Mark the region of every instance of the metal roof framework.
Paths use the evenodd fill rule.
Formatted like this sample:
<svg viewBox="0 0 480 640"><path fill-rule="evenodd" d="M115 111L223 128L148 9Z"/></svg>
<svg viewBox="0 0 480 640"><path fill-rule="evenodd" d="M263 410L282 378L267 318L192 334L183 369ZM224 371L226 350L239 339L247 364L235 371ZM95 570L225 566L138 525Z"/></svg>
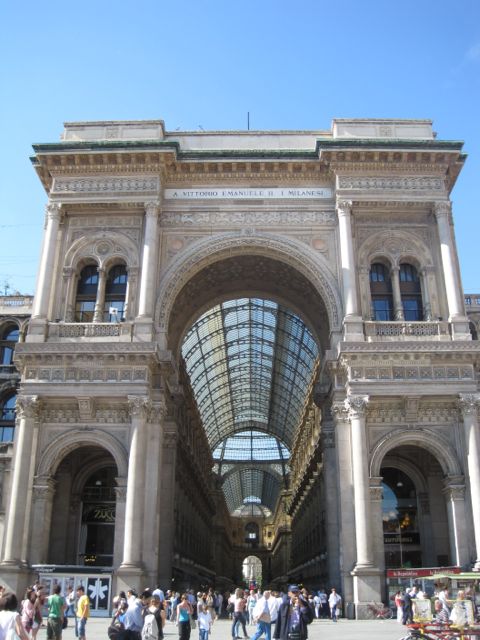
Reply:
<svg viewBox="0 0 480 640"><path fill-rule="evenodd" d="M182 353L204 427L212 449L218 472L224 479L223 488L230 512L240 513L245 505L257 505L264 514L273 510L288 471L289 452L318 356L318 349L312 334L301 319L290 310L274 301L254 298L243 298L223 302L203 314L191 327L183 342ZM279 479L278 468L282 471L283 483Z"/></svg>

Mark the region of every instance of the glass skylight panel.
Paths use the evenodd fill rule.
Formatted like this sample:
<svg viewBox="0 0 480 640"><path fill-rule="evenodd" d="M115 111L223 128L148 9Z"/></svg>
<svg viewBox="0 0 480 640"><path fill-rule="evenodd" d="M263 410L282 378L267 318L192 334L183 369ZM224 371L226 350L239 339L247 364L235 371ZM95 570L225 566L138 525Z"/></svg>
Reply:
<svg viewBox="0 0 480 640"><path fill-rule="evenodd" d="M221 474L226 472L221 460L268 462L278 460L288 460L288 450L275 436L282 438L287 444L291 442L303 405L318 353L313 336L299 318L273 301L243 298L228 301L214 307L197 320L185 338L182 348L182 353L200 414L210 442L215 448L214 458L220 462ZM262 492L270 494L280 489L275 474L258 473L241 474L241 480L229 481L229 507L237 500L239 491L245 497L248 485L257 488L250 493L261 498L263 507L267 504ZM276 472L282 475L286 465L277 464ZM239 430L244 434L243 445L237 438ZM255 430L255 426L260 426L272 435ZM245 429L249 430L249 436L245 438ZM222 445L221 438L228 438Z"/></svg>

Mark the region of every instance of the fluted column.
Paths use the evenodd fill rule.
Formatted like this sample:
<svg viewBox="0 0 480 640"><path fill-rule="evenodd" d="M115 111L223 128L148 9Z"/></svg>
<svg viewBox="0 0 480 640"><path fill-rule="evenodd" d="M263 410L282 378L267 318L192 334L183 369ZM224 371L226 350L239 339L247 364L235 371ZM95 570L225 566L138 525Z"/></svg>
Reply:
<svg viewBox="0 0 480 640"><path fill-rule="evenodd" d="M340 258L342 272L345 312L346 317L359 315L357 291L356 287L355 268L352 233L351 222L351 216L352 202L347 200L337 200L337 212L339 224Z"/></svg>
<svg viewBox="0 0 480 640"><path fill-rule="evenodd" d="M402 303L400 287L399 271L400 271L398 266L396 266L391 268L391 277L393 300L393 305L394 319L400 321L404 320L403 304Z"/></svg>
<svg viewBox="0 0 480 640"><path fill-rule="evenodd" d="M157 261L158 249L158 232L157 225L160 206L159 201L145 203L145 227L143 251L142 264L140 280L138 318L152 318L154 309L155 274Z"/></svg>
<svg viewBox="0 0 480 640"><path fill-rule="evenodd" d="M463 419L467 459L467 475L469 480L471 504L474 528L475 549L476 549L475 569L480 571L480 437L477 411L480 401L480 394L460 394L459 404Z"/></svg>
<svg viewBox="0 0 480 640"><path fill-rule="evenodd" d="M48 311L50 287L52 283L57 245L58 231L62 215L61 204L53 202L49 202L46 207L46 218L44 238L40 262L35 295L32 312L32 319L46 319Z"/></svg>
<svg viewBox="0 0 480 640"><path fill-rule="evenodd" d="M439 236L443 270L449 315L451 319L458 317L464 317L464 305L456 259L455 254L455 247L451 224L451 203L443 201L434 203L434 210L437 222Z"/></svg>
<svg viewBox="0 0 480 640"><path fill-rule="evenodd" d="M144 508L143 498L146 480L145 471L145 460L147 441L147 417L150 410L150 402L146 396L128 396L128 402L131 418L131 436L129 458L129 467L126 497L123 557L121 568L132 569L142 569L142 539Z"/></svg>
<svg viewBox="0 0 480 640"><path fill-rule="evenodd" d="M356 553L356 563L354 571L373 568L373 562L372 541L370 531L370 496L366 428L366 408L368 401L368 396L353 396L349 396L345 402L349 415L351 434L352 458L352 471L354 491L355 523Z"/></svg>
<svg viewBox="0 0 480 640"><path fill-rule="evenodd" d="M464 566L469 562L468 541L468 536L466 523L465 502L465 485L463 476L449 476L445 479L443 492L445 496L446 503L449 533L450 553L450 560L453 565Z"/></svg>
<svg viewBox="0 0 480 640"><path fill-rule="evenodd" d="M21 566L25 560L22 556L25 525L29 514L26 514L26 506L28 502L28 496L30 472L30 463L32 459L35 423L39 417L39 401L37 396L21 396L17 396L16 409L17 413L15 441L13 459L9 507L5 533L5 543L2 564L9 564L15 566Z"/></svg>
<svg viewBox="0 0 480 640"><path fill-rule="evenodd" d="M49 560L48 555L48 551L50 543L50 533L53 502L55 494L56 484L55 480L51 476L35 477L33 488L32 515L33 525L30 544L30 562L33 564L46 564Z"/></svg>
<svg viewBox="0 0 480 640"><path fill-rule="evenodd" d="M65 303L64 321L73 323L75 315L75 299L77 279L77 275L75 271L72 267L64 267L63 271Z"/></svg>
<svg viewBox="0 0 480 640"><path fill-rule="evenodd" d="M98 268L98 282L96 299L93 320L96 323L103 322L104 315L105 299L105 295L107 279L107 274L105 268Z"/></svg>

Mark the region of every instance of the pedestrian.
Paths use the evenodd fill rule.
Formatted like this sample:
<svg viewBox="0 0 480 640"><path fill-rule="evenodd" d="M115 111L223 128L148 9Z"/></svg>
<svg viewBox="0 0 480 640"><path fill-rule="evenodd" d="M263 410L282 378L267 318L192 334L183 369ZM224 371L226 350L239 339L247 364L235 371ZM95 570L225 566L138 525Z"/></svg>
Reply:
<svg viewBox="0 0 480 640"><path fill-rule="evenodd" d="M337 622L341 611L341 604L342 600L341 596L337 593L335 588L332 588L328 600L330 611L330 615L333 622Z"/></svg>
<svg viewBox="0 0 480 640"><path fill-rule="evenodd" d="M262 596L258 599L253 611L253 618L257 626L256 632L251 638L251 640L258 640L264 633L266 640L271 640L271 632L272 620L276 620L278 612L278 605L276 600L272 595L270 590L265 590Z"/></svg>
<svg viewBox="0 0 480 640"><path fill-rule="evenodd" d="M85 593L85 588L81 585L76 588L77 600L77 605L75 633L79 640L86 640L86 626L90 613L90 602L89 598Z"/></svg>
<svg viewBox="0 0 480 640"><path fill-rule="evenodd" d="M60 595L61 591L61 586L58 584L53 587L53 594L47 598L47 606L49 611L47 621L47 640L61 640L63 626L64 614L66 607L65 599Z"/></svg>
<svg viewBox="0 0 480 640"><path fill-rule="evenodd" d="M187 597L187 593L183 593L180 602L177 606L176 611L176 617L179 635L179 640L189 640L191 632L191 616L193 612L191 605Z"/></svg>
<svg viewBox="0 0 480 640"><path fill-rule="evenodd" d="M280 606L273 636L277 640L306 640L308 633L308 625L313 621L313 612L310 606L301 593L297 585L290 585L288 588L288 595Z"/></svg>
<svg viewBox="0 0 480 640"><path fill-rule="evenodd" d="M395 593L394 600L397 612L397 621L400 625L402 623L403 615L403 608L404 600L402 594L400 590Z"/></svg>
<svg viewBox="0 0 480 640"><path fill-rule="evenodd" d="M232 626L231 633L233 639L239 638L238 633L238 628L241 624L244 638L249 638L246 628L246 622L245 611L247 602L244 596L244 591L238 587L230 598L229 601L233 606Z"/></svg>
<svg viewBox="0 0 480 640"><path fill-rule="evenodd" d="M144 621L141 634L142 640L159 640L163 638L164 634L163 630L166 618L162 603L159 594L154 592L151 596L149 604L145 607L143 614Z"/></svg>
<svg viewBox="0 0 480 640"><path fill-rule="evenodd" d="M199 604L197 614L197 620L199 632L199 640L208 640L209 635L213 624L213 619L209 607L203 604Z"/></svg>
<svg viewBox="0 0 480 640"><path fill-rule="evenodd" d="M407 589L404 595L403 612L402 624L404 625L412 623L413 618L413 613L412 600L415 599L417 592L417 587L413 586L411 589Z"/></svg>
<svg viewBox="0 0 480 640"><path fill-rule="evenodd" d="M3 594L0 598L0 638L8 638L11 633L15 633L20 640L29 640L29 637L23 626L21 618L17 611L18 603L17 596L13 593L3 591Z"/></svg>

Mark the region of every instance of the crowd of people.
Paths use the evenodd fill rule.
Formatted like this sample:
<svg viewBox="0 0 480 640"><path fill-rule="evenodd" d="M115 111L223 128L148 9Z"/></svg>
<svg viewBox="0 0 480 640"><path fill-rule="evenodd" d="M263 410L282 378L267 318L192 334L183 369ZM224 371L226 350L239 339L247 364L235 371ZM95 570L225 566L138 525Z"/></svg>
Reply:
<svg viewBox="0 0 480 640"><path fill-rule="evenodd" d="M126 592L121 591L112 601L113 616L107 632L110 640L161 640L164 636L164 628L167 621L175 624L178 629L179 640L190 640L192 630L198 628L199 640L208 640L213 624L221 617L230 619L232 640L240 638L258 640L263 636L268 640L306 640L308 626L314 618L329 618L336 623L341 611L341 598L333 587L329 596L322 590L312 593L291 584L285 592L253 589L245 590L240 588L223 594L211 588L203 592L189 590L182 594L174 591L164 591L158 587L138 593L133 588ZM50 595L46 594L44 588L39 582L27 589L23 600L19 603L14 593L5 593L0 586L0 640L11 640L12 636L19 640L35 640L41 627L46 626L47 640L61 640L70 616L75 619L75 633L79 640L86 640L86 630L90 612L90 601L83 586L78 586L75 591L69 586L64 596L59 584L55 584ZM247 626L255 628L250 634Z"/></svg>
<svg viewBox="0 0 480 640"><path fill-rule="evenodd" d="M187 591L182 594L172 591L163 592L160 588L144 590L140 595L133 590L121 592L114 598L114 615L109 630L110 640L160 640L167 620L177 625L179 640L189 640L193 629L198 628L199 640L208 640L213 624L221 617L231 618L231 632L232 640L241 638L257 640L263 636L268 640L304 640L307 636L307 627L315 617L320 618L330 617L336 623L341 611L341 598L333 588L328 598L324 590L312 593L291 584L285 593L269 589L262 591L255 589L245 590L238 588L232 593L223 594L212 589L202 592ZM247 626L255 626L251 636Z"/></svg>
<svg viewBox="0 0 480 640"><path fill-rule="evenodd" d="M45 624L47 640L61 640L62 634L68 623L67 612L69 608L73 611L73 603L76 603L76 609L74 613L76 636L81 640L86 640L86 625L90 611L90 601L82 586L77 587L76 598L70 598L70 605L61 592L60 584L55 585L50 595L46 595L43 585L37 583L27 589L23 600L19 603L16 595L0 587L0 640L35 640L41 626ZM47 612L45 621L44 614L45 608Z"/></svg>
<svg viewBox="0 0 480 640"><path fill-rule="evenodd" d="M443 625L452 624L456 626L462 626L473 624L476 610L475 601L475 593L473 589L459 590L455 598L451 598L447 588L436 589L432 599L415 585L402 592L400 590L395 593L394 600L397 612L397 622L404 625L412 624L416 615L414 609L417 609L417 617L422 618L422 611L427 612L423 617L427 618L431 609L431 603L433 603L432 617L436 624ZM420 605L428 600L426 608Z"/></svg>

